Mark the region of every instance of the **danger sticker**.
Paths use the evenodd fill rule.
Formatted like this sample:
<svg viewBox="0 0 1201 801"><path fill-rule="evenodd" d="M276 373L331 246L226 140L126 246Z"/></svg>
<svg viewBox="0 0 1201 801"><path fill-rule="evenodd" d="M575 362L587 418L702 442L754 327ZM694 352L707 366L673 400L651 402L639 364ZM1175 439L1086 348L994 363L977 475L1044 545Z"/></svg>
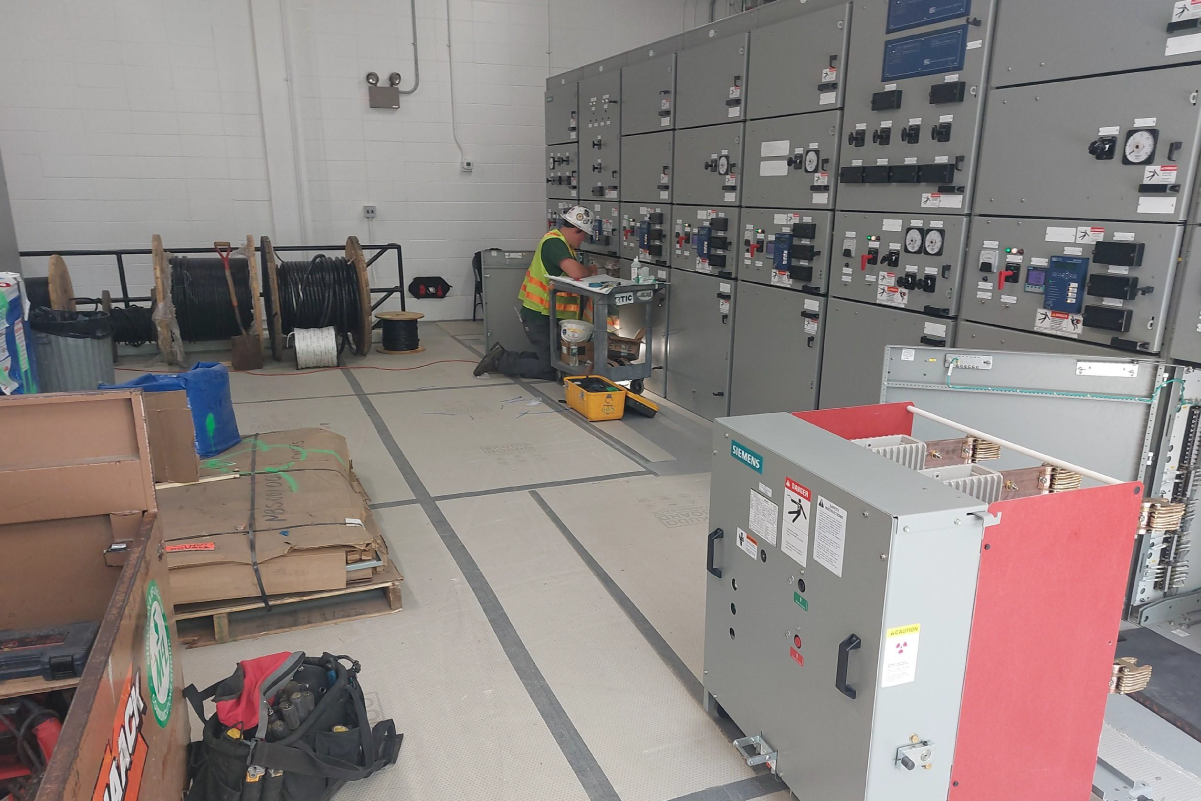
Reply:
<svg viewBox="0 0 1201 801"><path fill-rule="evenodd" d="M215 551L215 542L201 542L197 543L181 543L164 546L164 552L168 553L194 551Z"/></svg>
<svg viewBox="0 0 1201 801"><path fill-rule="evenodd" d="M884 662L881 678L881 687L890 687L913 682L915 680L919 649L920 623L890 628L887 630L883 656Z"/></svg>
<svg viewBox="0 0 1201 801"><path fill-rule="evenodd" d="M1155 165L1144 168L1143 184L1170 185L1178 183L1178 169L1177 165Z"/></svg>
<svg viewBox="0 0 1201 801"><path fill-rule="evenodd" d="M1036 332L1046 333L1071 338L1078 338L1083 326L1083 315L1042 309L1036 311L1034 327Z"/></svg>
<svg viewBox="0 0 1201 801"><path fill-rule="evenodd" d="M781 530L781 549L803 567L807 566L807 558L811 512L812 493L808 488L790 478L785 478L784 503Z"/></svg>
<svg viewBox="0 0 1201 801"><path fill-rule="evenodd" d="M752 536L740 528L737 528L737 542L739 547L752 558L758 558L759 549L757 540Z"/></svg>

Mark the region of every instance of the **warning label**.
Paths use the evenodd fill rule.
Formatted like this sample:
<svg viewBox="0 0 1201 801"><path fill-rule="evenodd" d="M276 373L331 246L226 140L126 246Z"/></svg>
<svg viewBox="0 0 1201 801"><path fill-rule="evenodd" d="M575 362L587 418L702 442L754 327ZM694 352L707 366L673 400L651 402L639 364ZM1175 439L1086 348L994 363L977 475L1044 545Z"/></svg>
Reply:
<svg viewBox="0 0 1201 801"><path fill-rule="evenodd" d="M884 662L881 678L881 687L890 687L915 681L919 647L920 624L911 624L887 629L883 656Z"/></svg>
<svg viewBox="0 0 1201 801"><path fill-rule="evenodd" d="M1038 332L1071 338L1078 338L1083 326L1083 320L1082 315L1043 309L1036 310L1034 329Z"/></svg>
<svg viewBox="0 0 1201 801"><path fill-rule="evenodd" d="M838 577L842 575L847 523L847 512L829 499L819 497L814 540L814 560L829 569Z"/></svg>
<svg viewBox="0 0 1201 801"><path fill-rule="evenodd" d="M883 305L904 308L907 304L909 294L908 290L897 286L895 274L883 271L879 273L876 296L876 302Z"/></svg>
<svg viewBox="0 0 1201 801"><path fill-rule="evenodd" d="M787 477L785 483L783 517L781 527L781 549L803 567L807 566L807 558L812 495L810 489Z"/></svg>
<svg viewBox="0 0 1201 801"><path fill-rule="evenodd" d="M779 514L779 507L774 503L752 489L750 493L750 505L749 518L751 531L757 536L765 540L775 546L777 539L776 531Z"/></svg>
<svg viewBox="0 0 1201 801"><path fill-rule="evenodd" d="M740 548L746 553L753 558L757 558L759 554L759 549L757 540L739 527L737 530L737 542Z"/></svg>
<svg viewBox="0 0 1201 801"><path fill-rule="evenodd" d="M209 542L203 542L181 543L167 545L162 549L167 553L171 553L193 551L215 551L215 542Z"/></svg>

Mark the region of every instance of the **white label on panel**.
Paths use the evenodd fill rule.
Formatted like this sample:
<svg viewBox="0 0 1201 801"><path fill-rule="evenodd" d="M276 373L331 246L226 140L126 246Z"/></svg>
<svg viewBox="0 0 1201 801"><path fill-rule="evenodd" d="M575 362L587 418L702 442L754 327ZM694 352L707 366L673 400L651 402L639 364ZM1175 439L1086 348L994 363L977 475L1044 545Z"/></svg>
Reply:
<svg viewBox="0 0 1201 801"><path fill-rule="evenodd" d="M771 177L786 176L790 170L786 160L768 160L766 161L761 161L759 167L759 173L761 177Z"/></svg>
<svg viewBox="0 0 1201 801"><path fill-rule="evenodd" d="M908 290L898 287L885 285L883 274L881 274L880 281L877 287L876 300L878 304L899 308L906 308L909 294ZM891 280L895 284L895 278Z"/></svg>
<svg viewBox="0 0 1201 801"><path fill-rule="evenodd" d="M909 125L922 125L922 118L911 118L908 122Z"/></svg>
<svg viewBox="0 0 1201 801"><path fill-rule="evenodd" d="M1031 257L1030 266L1035 267L1044 267L1048 266L1049 262L1048 258L1035 257Z"/></svg>
<svg viewBox="0 0 1201 801"><path fill-rule="evenodd" d="M759 553L758 542L749 534L740 528L737 528L737 543L740 549L749 556L758 559Z"/></svg>
<svg viewBox="0 0 1201 801"><path fill-rule="evenodd" d="M1016 296L1006 295L1002 294L1000 297L1000 302L1007 304L1012 304L1016 303L1018 299Z"/></svg>
<svg viewBox="0 0 1201 801"><path fill-rule="evenodd" d="M828 83L837 80L837 68L833 67L827 67L822 70L821 77L821 83Z"/></svg>
<svg viewBox="0 0 1201 801"><path fill-rule="evenodd" d="M944 76L944 82L949 83L953 83L959 81L960 77L959 74L951 74Z"/></svg>
<svg viewBox="0 0 1201 801"><path fill-rule="evenodd" d="M876 166L885 166L889 164L889 159L885 158L876 158Z"/></svg>
<svg viewBox="0 0 1201 801"><path fill-rule="evenodd" d="M917 157L904 157L904 164L917 164L918 162Z"/></svg>
<svg viewBox="0 0 1201 801"><path fill-rule="evenodd" d="M1122 300L1114 298L1102 298L1101 303L1106 306L1121 308L1123 304Z"/></svg>
<svg viewBox="0 0 1201 801"><path fill-rule="evenodd" d="M915 349L903 349L901 352L901 361L915 361Z"/></svg>
<svg viewBox="0 0 1201 801"><path fill-rule="evenodd" d="M939 164L944 164L949 163L949 156L943 155L939 156L935 156L934 163Z"/></svg>
<svg viewBox="0 0 1201 801"><path fill-rule="evenodd" d="M1106 126L1099 128L1098 136L1117 136L1120 132L1120 126Z"/></svg>
<svg viewBox="0 0 1201 801"><path fill-rule="evenodd" d="M1173 22L1201 17L1201 3L1196 0L1178 0L1174 3L1171 18Z"/></svg>
<svg viewBox="0 0 1201 801"><path fill-rule="evenodd" d="M967 43L966 48L968 50L978 49L982 47L982 40L972 40Z"/></svg>
<svg viewBox="0 0 1201 801"><path fill-rule="evenodd" d="M1101 362L1087 361L1078 361L1076 367L1076 375L1129 378L1135 378L1138 374L1138 363L1130 363Z"/></svg>
<svg viewBox="0 0 1201 801"><path fill-rule="evenodd" d="M1075 247L1066 247L1065 245L1064 249L1064 255L1075 256L1079 256L1083 255L1083 249Z"/></svg>
<svg viewBox="0 0 1201 801"><path fill-rule="evenodd" d="M892 91L897 89L897 84L894 83L890 84L884 84L884 91Z"/></svg>
<svg viewBox="0 0 1201 801"><path fill-rule="evenodd" d="M777 543L777 526L779 518L779 508L776 504L753 489L750 492L749 521L751 532L775 546Z"/></svg>
<svg viewBox="0 0 1201 801"><path fill-rule="evenodd" d="M736 192L725 192L724 195L724 202L731 203L736 202Z"/></svg>
<svg viewBox="0 0 1201 801"><path fill-rule="evenodd" d="M827 105L836 103L837 93L835 92L825 92L819 94L819 105Z"/></svg>
<svg viewBox="0 0 1201 801"><path fill-rule="evenodd" d="M949 123L953 122L953 115L947 114L949 115L941 115L939 119L939 123Z"/></svg>
<svg viewBox="0 0 1201 801"><path fill-rule="evenodd" d="M807 335L816 335L818 331L818 321L815 319L805 318L803 322L804 332Z"/></svg>
<svg viewBox="0 0 1201 801"><path fill-rule="evenodd" d="M851 231L846 231L844 235L846 238L853 239L857 237L857 232Z"/></svg>
<svg viewBox="0 0 1201 801"><path fill-rule="evenodd" d="M1130 242L1135 241L1135 234L1132 232L1113 232L1113 241Z"/></svg>
<svg viewBox="0 0 1201 801"><path fill-rule="evenodd" d="M819 301L812 299L804 299L804 309L807 311L819 311L820 307Z"/></svg>
<svg viewBox="0 0 1201 801"><path fill-rule="evenodd" d="M727 116L730 118L739 117L741 113L741 106L733 106L728 109Z"/></svg>
<svg viewBox="0 0 1201 801"><path fill-rule="evenodd" d="M1177 199L1176 197L1149 197L1145 196L1139 198L1137 212L1140 214L1175 214Z"/></svg>
<svg viewBox="0 0 1201 801"><path fill-rule="evenodd" d="M865 123L858 123L854 126L856 130L866 130L867 124Z"/></svg>
<svg viewBox="0 0 1201 801"><path fill-rule="evenodd" d="M1093 226L1082 226L1077 228L1075 242L1079 244L1094 244L1104 239L1105 227Z"/></svg>
<svg viewBox="0 0 1201 801"><path fill-rule="evenodd" d="M893 219L885 218L882 223L883 231L888 231L899 232L902 228L902 219Z"/></svg>
<svg viewBox="0 0 1201 801"><path fill-rule="evenodd" d="M823 205L828 203L829 193L812 193L812 203L816 205Z"/></svg>
<svg viewBox="0 0 1201 801"><path fill-rule="evenodd" d="M852 159L851 165L854 166L862 166L862 159Z"/></svg>
<svg viewBox="0 0 1201 801"><path fill-rule="evenodd" d="M726 293L731 293L731 284L722 282L724 283L719 283L719 292Z"/></svg>
<svg viewBox="0 0 1201 801"><path fill-rule="evenodd" d="M1035 314L1034 328L1036 332L1045 333L1076 339L1083 326L1083 319L1081 315L1040 309Z"/></svg>
<svg viewBox="0 0 1201 801"><path fill-rule="evenodd" d="M962 208L964 199L962 195L955 194L953 195L942 195L940 206L942 208L958 209Z"/></svg>
<svg viewBox="0 0 1201 801"><path fill-rule="evenodd" d="M808 148L812 150L821 148L819 143L812 142L808 144ZM800 150L799 147L798 150Z"/></svg>
<svg viewBox="0 0 1201 801"><path fill-rule="evenodd" d="M1076 229L1067 227L1046 227L1045 241L1050 242L1058 242L1075 243Z"/></svg>
<svg viewBox="0 0 1201 801"><path fill-rule="evenodd" d="M817 505L816 526L814 541L814 557L817 562L827 568L837 576L842 576L847 524L847 511L826 498L819 496Z"/></svg>
<svg viewBox="0 0 1201 801"><path fill-rule="evenodd" d="M761 142L760 153L761 158L784 157L789 155L790 149L790 140L773 140Z"/></svg>
<svg viewBox="0 0 1201 801"><path fill-rule="evenodd" d="M657 278L660 280L667 280L668 275L666 270L657 270Z"/></svg>
<svg viewBox="0 0 1201 801"><path fill-rule="evenodd" d="M893 126L893 120L885 120L880 122L880 129L891 129Z"/></svg>
<svg viewBox="0 0 1201 801"><path fill-rule="evenodd" d="M999 241L989 240L985 240L983 243L983 248L988 249L999 249L1000 246Z"/></svg>
<svg viewBox="0 0 1201 801"><path fill-rule="evenodd" d="M978 291L976 294L977 299L987 300L992 298L992 292L982 291Z"/></svg>
<svg viewBox="0 0 1201 801"><path fill-rule="evenodd" d="M1157 123L1157 118L1136 118L1133 127L1139 128L1140 127L1155 127Z"/></svg>
<svg viewBox="0 0 1201 801"><path fill-rule="evenodd" d="M908 224L912 227L923 227L925 221L918 219L911 219Z"/></svg>
<svg viewBox="0 0 1201 801"><path fill-rule="evenodd" d="M669 191L661 190L659 193L661 200L669 200L670 198Z"/></svg>
<svg viewBox="0 0 1201 801"><path fill-rule="evenodd" d="M924 322L924 334L933 337L945 337L947 328L946 324L928 322Z"/></svg>
<svg viewBox="0 0 1201 801"><path fill-rule="evenodd" d="M978 281L978 289L991 289L992 285L990 281Z"/></svg>
<svg viewBox="0 0 1201 801"><path fill-rule="evenodd" d="M787 225L792 216L787 213L775 213L773 219L774 224L779 225ZM753 229L753 224L747 224L746 227Z"/></svg>
<svg viewBox="0 0 1201 801"><path fill-rule="evenodd" d="M670 117L661 117L660 120L660 127L666 127L670 126L671 122Z"/></svg>

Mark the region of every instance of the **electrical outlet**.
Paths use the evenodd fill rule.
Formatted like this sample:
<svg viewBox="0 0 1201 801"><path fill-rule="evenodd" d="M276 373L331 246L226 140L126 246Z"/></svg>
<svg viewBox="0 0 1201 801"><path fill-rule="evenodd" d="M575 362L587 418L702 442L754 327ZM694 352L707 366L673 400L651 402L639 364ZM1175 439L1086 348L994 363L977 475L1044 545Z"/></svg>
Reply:
<svg viewBox="0 0 1201 801"><path fill-rule="evenodd" d="M474 162L468 159L464 159L461 163L461 167L462 171L467 172L473 172Z"/></svg>
<svg viewBox="0 0 1201 801"><path fill-rule="evenodd" d="M376 218L376 205L363 205L363 211L364 217L369 220Z"/></svg>

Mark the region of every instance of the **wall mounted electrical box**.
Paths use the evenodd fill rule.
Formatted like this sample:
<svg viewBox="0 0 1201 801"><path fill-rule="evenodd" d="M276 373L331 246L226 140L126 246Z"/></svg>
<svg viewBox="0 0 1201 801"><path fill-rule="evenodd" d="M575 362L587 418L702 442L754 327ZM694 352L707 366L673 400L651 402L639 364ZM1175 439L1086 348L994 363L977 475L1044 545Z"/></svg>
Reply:
<svg viewBox="0 0 1201 801"><path fill-rule="evenodd" d="M647 205L624 202L621 206L620 255L626 259L638 258L642 264L669 266L674 248L672 240L672 207L668 205Z"/></svg>
<svg viewBox="0 0 1201 801"><path fill-rule="evenodd" d="M560 76L549 79L544 97L545 107L545 132L547 144L559 144L579 141L578 85L575 80Z"/></svg>
<svg viewBox="0 0 1201 801"><path fill-rule="evenodd" d="M746 124L744 158L746 165L744 172L743 205L765 207L796 205L816 209L833 209L836 201L840 121L841 111L826 111L816 113L753 121Z"/></svg>
<svg viewBox="0 0 1201 801"><path fill-rule="evenodd" d="M743 415L791 409L799 411L816 408L823 342L825 298L775 287L739 282L739 314L735 327L731 383L730 414Z"/></svg>
<svg viewBox="0 0 1201 801"><path fill-rule="evenodd" d="M747 55L748 33L742 32L721 38L716 38L685 50L679 54L677 82L678 103L675 113L676 128L687 128L745 120L744 108L747 73ZM700 35L704 28L687 34L693 36Z"/></svg>
<svg viewBox="0 0 1201 801"><path fill-rule="evenodd" d="M729 279L736 276L738 266L740 210L691 206L677 204L672 207L674 219L671 235L674 246L671 264L675 269L718 275Z"/></svg>
<svg viewBox="0 0 1201 801"><path fill-rule="evenodd" d="M546 148L547 168L547 198L566 199L576 199L580 197L579 186L579 146L570 144L550 145Z"/></svg>
<svg viewBox="0 0 1201 801"><path fill-rule="evenodd" d="M739 123L676 131L673 202L733 206L739 205L745 175L743 152L744 125Z"/></svg>
<svg viewBox="0 0 1201 801"><path fill-rule="evenodd" d="M623 200L629 201L670 203L672 199L672 188L674 168L674 132L669 130L661 132L622 137L621 143L623 171L621 194Z"/></svg>
<svg viewBox="0 0 1201 801"><path fill-rule="evenodd" d="M592 234L584 240L581 250L600 255L616 257L620 255L620 245L622 236L620 204L616 201L594 202L583 201L583 205L593 211L594 219Z"/></svg>
<svg viewBox="0 0 1201 801"><path fill-rule="evenodd" d="M626 135L646 133L673 129L675 119L676 53L661 53L658 48L634 51L630 55L630 59L639 59L622 67L623 103L621 134Z"/></svg>
<svg viewBox="0 0 1201 801"><path fill-rule="evenodd" d="M843 103L851 5L843 4L799 16L788 6L764 6L759 12L759 27L751 32L747 112L747 120L842 108ZM771 21L773 15L785 17L779 21Z"/></svg>
<svg viewBox="0 0 1201 801"><path fill-rule="evenodd" d="M741 215L741 238L739 272L740 281L799 290L811 294L825 294L828 286L830 255L830 234L832 227L833 213L805 210L743 208Z"/></svg>

